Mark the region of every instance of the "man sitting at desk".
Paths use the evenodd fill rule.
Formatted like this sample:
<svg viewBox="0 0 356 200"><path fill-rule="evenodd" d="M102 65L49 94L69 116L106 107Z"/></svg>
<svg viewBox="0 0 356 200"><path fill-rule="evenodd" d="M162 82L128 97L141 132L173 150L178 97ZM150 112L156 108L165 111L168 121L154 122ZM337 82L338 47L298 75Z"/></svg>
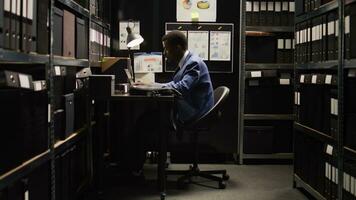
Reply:
<svg viewBox="0 0 356 200"><path fill-rule="evenodd" d="M188 46L186 36L180 31L172 31L165 35L162 39L164 50L164 54L170 62L176 64L177 68L172 81L164 84L166 87L170 87L181 93L183 95L176 101L175 110L175 116L174 120L179 124L188 123L198 118L211 109L214 103L213 94L213 88L207 66L201 58L186 49ZM132 151L136 164L134 164L133 174L142 175L142 169L145 159L145 146L147 146L147 142L152 138L151 132L155 130L153 119L156 119L154 110L141 116L137 124L139 124L138 128L132 136L132 142L136 144L136 148Z"/></svg>
<svg viewBox="0 0 356 200"><path fill-rule="evenodd" d="M182 94L182 99L177 101L177 120L182 123L185 123L198 118L208 111L214 104L212 83L210 77L207 66L201 58L187 50L187 40L184 34L179 31L172 31L165 35L162 39L164 50L164 54L168 60L178 65L172 81L166 84L166 86L174 88Z"/></svg>

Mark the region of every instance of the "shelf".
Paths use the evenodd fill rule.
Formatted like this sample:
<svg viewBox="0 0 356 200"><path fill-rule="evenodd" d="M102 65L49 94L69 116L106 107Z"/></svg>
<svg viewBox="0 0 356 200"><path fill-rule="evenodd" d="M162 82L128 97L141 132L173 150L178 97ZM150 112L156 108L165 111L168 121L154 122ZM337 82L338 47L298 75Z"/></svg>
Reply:
<svg viewBox="0 0 356 200"><path fill-rule="evenodd" d="M47 150L47 151L23 163L23 164L0 176L0 191L15 181L18 180L27 175L36 168L41 165L50 160L50 150Z"/></svg>
<svg viewBox="0 0 356 200"><path fill-rule="evenodd" d="M326 134L316 130L309 127L296 122L294 124L294 128L315 138L324 142L331 143L329 144L333 144L335 143L335 139L330 136Z"/></svg>
<svg viewBox="0 0 356 200"><path fill-rule="evenodd" d="M289 32L294 33L294 26L246 26L246 31L261 32Z"/></svg>
<svg viewBox="0 0 356 200"><path fill-rule="evenodd" d="M102 20L93 15L91 15L92 17L91 18L92 22L93 22L107 29L110 29L110 26L107 24L102 22Z"/></svg>
<svg viewBox="0 0 356 200"><path fill-rule="evenodd" d="M69 148L75 144L85 135L84 131L87 130L87 127L83 127L83 128L72 134L67 138L64 140L56 142L54 146L54 153L55 155L59 154Z"/></svg>
<svg viewBox="0 0 356 200"><path fill-rule="evenodd" d="M89 65L89 61L86 59L79 59L64 57L58 56L54 56L53 65L67 66L82 67L88 67Z"/></svg>
<svg viewBox="0 0 356 200"><path fill-rule="evenodd" d="M72 0L58 0L56 1L70 8L80 14L86 17L87 18L91 17L90 16L89 10L83 7L77 3Z"/></svg>
<svg viewBox="0 0 356 200"><path fill-rule="evenodd" d="M298 175L294 174L294 180L296 184L297 189L298 188L302 188L304 189L316 199L319 200L326 200L326 198L325 198L317 191L308 184L303 181Z"/></svg>
<svg viewBox="0 0 356 200"><path fill-rule="evenodd" d="M28 64L45 64L49 62L49 57L48 55L44 55L31 53L25 53L8 50L0 48L0 62L8 63L23 64L21 63Z"/></svg>
<svg viewBox="0 0 356 200"><path fill-rule="evenodd" d="M271 63L246 63L245 68L247 70L256 70L273 69L282 69L293 70L294 68L294 64L285 63L275 63L277 64Z"/></svg>
<svg viewBox="0 0 356 200"><path fill-rule="evenodd" d="M295 116L292 114L244 114L244 119L247 120L294 120Z"/></svg>
<svg viewBox="0 0 356 200"><path fill-rule="evenodd" d="M350 60L345 60L345 66L343 66L347 69L356 69L356 59L352 59Z"/></svg>
<svg viewBox="0 0 356 200"><path fill-rule="evenodd" d="M312 63L300 64L296 64L296 68L299 69L337 69L338 64L339 64L337 60L332 60L334 61L329 61L317 63Z"/></svg>
<svg viewBox="0 0 356 200"><path fill-rule="evenodd" d="M243 159L293 159L294 155L293 153L276 153L272 154L243 154Z"/></svg>
<svg viewBox="0 0 356 200"><path fill-rule="evenodd" d="M333 1L321 6L319 9L309 12L295 18L295 23L297 24L316 17L324 14L331 11L336 9L338 8L338 4L336 0Z"/></svg>
<svg viewBox="0 0 356 200"><path fill-rule="evenodd" d="M349 158L355 159L356 161L356 150L353 149L348 147L344 146L344 155Z"/></svg>

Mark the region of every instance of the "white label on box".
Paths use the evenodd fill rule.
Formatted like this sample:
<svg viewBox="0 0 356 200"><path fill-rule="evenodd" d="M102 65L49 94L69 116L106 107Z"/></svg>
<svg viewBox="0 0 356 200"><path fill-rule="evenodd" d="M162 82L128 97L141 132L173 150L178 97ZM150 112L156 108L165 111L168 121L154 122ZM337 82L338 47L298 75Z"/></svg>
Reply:
<svg viewBox="0 0 356 200"><path fill-rule="evenodd" d="M312 39L311 37L312 41L315 41L315 36L316 30L315 32L315 27L312 27Z"/></svg>
<svg viewBox="0 0 356 200"><path fill-rule="evenodd" d="M17 0L17 1L16 5L17 4L16 8L17 6L16 13L19 17L20 15L21 17L21 4L20 0Z"/></svg>
<svg viewBox="0 0 356 200"><path fill-rule="evenodd" d="M27 189L24 194L24 200L29 200L29 191Z"/></svg>
<svg viewBox="0 0 356 200"><path fill-rule="evenodd" d="M289 6L289 2L282 2L282 11L289 11L288 4Z"/></svg>
<svg viewBox="0 0 356 200"><path fill-rule="evenodd" d="M348 192L350 192L350 178L351 178L349 174L346 173L345 176L345 190Z"/></svg>
<svg viewBox="0 0 356 200"><path fill-rule="evenodd" d="M321 32L323 32L323 36L326 36L327 35L326 28L327 27L325 22L322 26L323 31Z"/></svg>
<svg viewBox="0 0 356 200"><path fill-rule="evenodd" d="M326 152L328 154L332 156L333 154L333 146L329 145L327 145Z"/></svg>
<svg viewBox="0 0 356 200"><path fill-rule="evenodd" d="M301 75L300 78L300 83L304 83L305 81L305 75Z"/></svg>
<svg viewBox="0 0 356 200"><path fill-rule="evenodd" d="M294 38L292 41L292 49L295 49L296 42Z"/></svg>
<svg viewBox="0 0 356 200"><path fill-rule="evenodd" d="M262 72L260 71L251 71L251 77L255 78L259 77L262 77Z"/></svg>
<svg viewBox="0 0 356 200"><path fill-rule="evenodd" d="M56 66L54 67L55 69L55 76L60 76L61 74L61 70L60 66Z"/></svg>
<svg viewBox="0 0 356 200"><path fill-rule="evenodd" d="M350 181L351 185L350 183L350 190L351 188L350 193L353 195L355 195L355 178L352 176L351 175Z"/></svg>
<svg viewBox="0 0 356 200"><path fill-rule="evenodd" d="M350 16L346 16L345 19L345 34L349 34L350 32Z"/></svg>
<svg viewBox="0 0 356 200"><path fill-rule="evenodd" d="M334 105L335 105L334 100L335 99L331 98L331 103L330 101L331 108L330 106L331 110L331 114L335 114L335 110Z"/></svg>
<svg viewBox="0 0 356 200"><path fill-rule="evenodd" d="M356 196L356 178L353 179L354 185L353 189L354 187L354 196Z"/></svg>
<svg viewBox="0 0 356 200"><path fill-rule="evenodd" d="M16 14L16 0L9 0L12 1L11 8L11 13Z"/></svg>
<svg viewBox="0 0 356 200"><path fill-rule="evenodd" d="M292 49L292 40L290 39L286 39L285 42L285 49Z"/></svg>
<svg viewBox="0 0 356 200"><path fill-rule="evenodd" d="M280 79L280 85L290 85L290 79Z"/></svg>
<svg viewBox="0 0 356 200"><path fill-rule="evenodd" d="M254 1L253 4L253 11L255 12L259 12L260 10L259 6L259 2Z"/></svg>
<svg viewBox="0 0 356 200"><path fill-rule="evenodd" d="M278 41L278 49L284 49L284 39L278 39L277 43Z"/></svg>
<svg viewBox="0 0 356 200"><path fill-rule="evenodd" d="M336 183L336 169L333 165L332 167L332 182L335 183Z"/></svg>
<svg viewBox="0 0 356 200"><path fill-rule="evenodd" d="M52 105L48 104L48 123L52 122L51 121L51 106Z"/></svg>
<svg viewBox="0 0 356 200"><path fill-rule="evenodd" d="M34 81L33 83L34 87L34 91L41 91L42 89L42 82L40 81Z"/></svg>
<svg viewBox="0 0 356 200"><path fill-rule="evenodd" d="M298 30L295 34L296 42L296 44L299 44L299 32Z"/></svg>
<svg viewBox="0 0 356 200"><path fill-rule="evenodd" d="M317 82L317 75L312 75L312 84L316 84Z"/></svg>
<svg viewBox="0 0 356 200"><path fill-rule="evenodd" d="M275 2L275 12L281 12L281 2Z"/></svg>
<svg viewBox="0 0 356 200"><path fill-rule="evenodd" d="M311 40L310 36L311 38L311 28L308 28L307 31L307 41L310 42Z"/></svg>
<svg viewBox="0 0 356 200"><path fill-rule="evenodd" d="M334 109L335 109L334 112L335 115L338 115L338 99L335 99L334 104L335 102Z"/></svg>
<svg viewBox="0 0 356 200"><path fill-rule="evenodd" d="M344 173L343 176L343 187L346 191L346 173Z"/></svg>
<svg viewBox="0 0 356 200"><path fill-rule="evenodd" d="M12 0L4 0L4 11L10 12L11 10L11 6L10 1Z"/></svg>
<svg viewBox="0 0 356 200"><path fill-rule="evenodd" d="M328 23L328 35L332 35L335 34L335 21L332 21Z"/></svg>
<svg viewBox="0 0 356 200"><path fill-rule="evenodd" d="M335 25L335 36L338 36L339 30L339 20L336 20Z"/></svg>
<svg viewBox="0 0 356 200"><path fill-rule="evenodd" d="M294 104L297 105L298 105L298 92L295 92L294 96L295 94L294 98L295 96L294 100Z"/></svg>
<svg viewBox="0 0 356 200"><path fill-rule="evenodd" d="M263 1L261 3L261 11L267 11L267 2Z"/></svg>
<svg viewBox="0 0 356 200"><path fill-rule="evenodd" d="M335 183L338 184L339 182L339 180L338 175L339 177L338 172L338 168L335 167Z"/></svg>
<svg viewBox="0 0 356 200"><path fill-rule="evenodd" d="M325 84L331 84L332 80L332 75L326 75L325 82Z"/></svg>
<svg viewBox="0 0 356 200"><path fill-rule="evenodd" d="M300 101L301 97L301 95L298 91L298 105L301 105Z"/></svg>
<svg viewBox="0 0 356 200"><path fill-rule="evenodd" d="M291 12L295 12L295 2L289 2L289 11Z"/></svg>
<svg viewBox="0 0 356 200"><path fill-rule="evenodd" d="M251 1L247 1L246 4L246 12L252 12L252 2Z"/></svg>
<svg viewBox="0 0 356 200"><path fill-rule="evenodd" d="M325 163L325 177L329 179L328 168L328 163Z"/></svg>
<svg viewBox="0 0 356 200"><path fill-rule="evenodd" d="M19 77L20 87L29 89L30 87L30 82L29 77L28 75L20 74L19 73Z"/></svg>
<svg viewBox="0 0 356 200"><path fill-rule="evenodd" d="M274 11L274 2L270 2L269 0L268 5L268 11Z"/></svg>

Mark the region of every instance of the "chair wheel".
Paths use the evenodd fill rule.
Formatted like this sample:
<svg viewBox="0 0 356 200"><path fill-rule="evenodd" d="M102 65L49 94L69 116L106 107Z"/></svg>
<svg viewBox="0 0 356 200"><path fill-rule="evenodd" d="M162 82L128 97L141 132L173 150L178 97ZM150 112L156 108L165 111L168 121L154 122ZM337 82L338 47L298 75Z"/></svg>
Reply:
<svg viewBox="0 0 356 200"><path fill-rule="evenodd" d="M160 195L160 199L163 200L165 200L166 194L167 193L162 192Z"/></svg>
<svg viewBox="0 0 356 200"><path fill-rule="evenodd" d="M222 179L226 181L229 180L230 176L229 178L229 175L225 174L223 174L222 178L224 178Z"/></svg>
<svg viewBox="0 0 356 200"><path fill-rule="evenodd" d="M226 187L226 183L224 181L220 181L222 182L219 182L219 189L225 189Z"/></svg>

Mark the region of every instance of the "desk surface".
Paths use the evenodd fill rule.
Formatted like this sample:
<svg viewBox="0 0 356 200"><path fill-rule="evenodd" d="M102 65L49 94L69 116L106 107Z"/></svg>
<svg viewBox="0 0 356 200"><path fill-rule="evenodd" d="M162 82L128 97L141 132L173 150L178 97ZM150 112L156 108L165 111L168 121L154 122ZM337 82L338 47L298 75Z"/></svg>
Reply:
<svg viewBox="0 0 356 200"><path fill-rule="evenodd" d="M134 100L155 101L160 101L173 102L175 97L174 95L145 95L127 94L115 94L111 96L110 100Z"/></svg>

